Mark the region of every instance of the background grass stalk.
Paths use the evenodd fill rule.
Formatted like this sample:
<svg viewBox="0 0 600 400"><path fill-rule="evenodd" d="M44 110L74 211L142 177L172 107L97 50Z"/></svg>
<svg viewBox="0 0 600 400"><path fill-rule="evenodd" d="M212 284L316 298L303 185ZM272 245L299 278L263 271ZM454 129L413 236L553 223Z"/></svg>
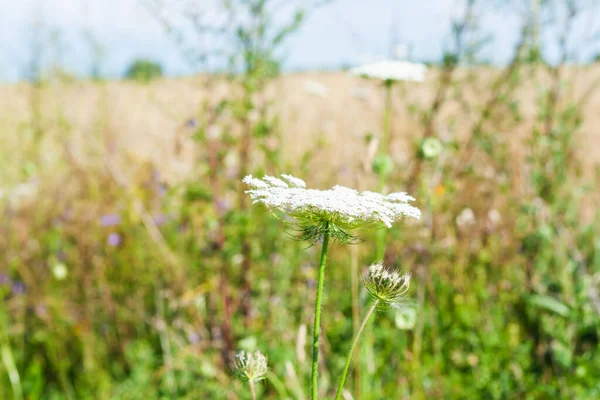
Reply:
<svg viewBox="0 0 600 400"><path fill-rule="evenodd" d="M316 400L318 391L317 379L318 375L318 365L319 343L320 323L322 296L324 282L325 270L327 259L327 253L329 242L329 231L328 233L329 224L327 222L325 232L323 236L323 242L320 260L318 281L317 290L317 294L315 302L315 312L313 332L313 346L312 363L311 386L311 399Z"/></svg>
<svg viewBox="0 0 600 400"><path fill-rule="evenodd" d="M393 81L385 81L385 106L384 113L383 130L383 134L381 146L381 153L387 155L388 155L389 151L389 144L391 133L391 124L392 102L392 93Z"/></svg>
<svg viewBox="0 0 600 400"><path fill-rule="evenodd" d="M389 157L389 144L391 133L392 96L393 81L385 81L385 105L383 123L383 132L382 141L380 147L380 154ZM386 230L382 229L377 232L376 241L376 260L383 260L385 253L385 246ZM386 184L387 171L383 168L378 173L378 181L377 192L382 193Z"/></svg>
<svg viewBox="0 0 600 400"><path fill-rule="evenodd" d="M359 290L358 292L359 285L358 281L359 271L358 262L359 264L358 255L358 248L355 246L351 246L351 285L352 307L352 319L353 331L357 332L360 324L359 305ZM356 357L357 361L354 371L354 391L356 400L360 400L361 396L360 379L360 374L361 366L360 357Z"/></svg>
<svg viewBox="0 0 600 400"><path fill-rule="evenodd" d="M346 381L348 372L351 362L353 358L353 354L360 337L368 321L378 305L380 300L375 300L365 316L359 329L356 333L354 338L350 349L347 356L346 362L338 388L336 396L336 400L338 400L342 398L343 389Z"/></svg>

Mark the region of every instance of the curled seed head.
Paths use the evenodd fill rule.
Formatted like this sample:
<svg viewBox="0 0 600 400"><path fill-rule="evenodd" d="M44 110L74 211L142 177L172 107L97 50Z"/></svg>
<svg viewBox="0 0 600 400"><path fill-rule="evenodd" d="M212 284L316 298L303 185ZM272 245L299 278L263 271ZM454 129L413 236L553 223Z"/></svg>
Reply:
<svg viewBox="0 0 600 400"><path fill-rule="evenodd" d="M260 351L248 352L242 350L236 353L232 365L233 374L239 379L246 382L256 382L265 378L268 370L267 363L267 358Z"/></svg>
<svg viewBox="0 0 600 400"><path fill-rule="evenodd" d="M365 287L372 296L382 302L383 304L397 308L401 308L411 303L407 295L410 285L410 274L388 269L380 262L371 265L364 279L364 283Z"/></svg>

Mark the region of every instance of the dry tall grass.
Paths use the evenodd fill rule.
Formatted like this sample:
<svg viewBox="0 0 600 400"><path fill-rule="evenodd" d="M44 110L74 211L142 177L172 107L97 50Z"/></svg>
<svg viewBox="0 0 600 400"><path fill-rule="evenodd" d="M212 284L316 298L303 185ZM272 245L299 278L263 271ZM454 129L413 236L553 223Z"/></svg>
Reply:
<svg viewBox="0 0 600 400"><path fill-rule="evenodd" d="M89 83L81 82L51 82L37 89L25 84L0 86L0 144L5 165L0 174L3 182L10 184L29 155L28 150L35 140L33 124L41 124L43 133L37 146L46 165L50 167L66 148L77 162L85 163L91 155L99 155L108 150L128 159L151 162L159 168L167 180L174 182L189 174L196 158L192 137L194 129L189 122L202 117L199 113L203 101L208 100L215 103L227 93L227 84L214 78L197 77L191 78L165 79L148 84L124 82ZM319 176L327 180L345 170L360 165L367 154L366 133L379 134L383 107L383 90L377 84L339 72L327 73L300 73L287 75L279 79L268 91L269 100L275 103L274 111L280 115L280 126L283 133L283 154L288 165L296 165L301 155L313 150L313 165L320 165L327 159L326 173ZM499 72L489 67L459 71L456 80L462 83L463 99L470 103L466 107L455 98L445 104L436 123L437 135L444 140L466 140L474 123L474 114L491 95L490 82ZM425 84L411 83L397 87L394 99L392 149L400 169L412 158L411 142L421 134L422 129L415 114L409 112L409 104L424 108L431 103L437 83L438 70L431 70ZM589 174L600 159L600 113L600 90L590 94L584 109L583 134L578 136L578 147ZM536 110L536 96L542 88L526 82L519 90L517 96L524 118L516 130L512 128L496 133L509 142L517 157L520 153L522 133L532 126ZM571 85L567 90L577 99L599 83L600 65L586 67L567 67L562 72ZM214 81L209 92L205 89L208 78ZM32 115L39 106L38 116Z"/></svg>

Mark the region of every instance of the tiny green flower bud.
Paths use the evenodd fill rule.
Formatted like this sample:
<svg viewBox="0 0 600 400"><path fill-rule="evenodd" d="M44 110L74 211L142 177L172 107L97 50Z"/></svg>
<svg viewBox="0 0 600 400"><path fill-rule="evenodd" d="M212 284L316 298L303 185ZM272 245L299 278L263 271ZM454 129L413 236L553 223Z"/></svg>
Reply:
<svg viewBox="0 0 600 400"><path fill-rule="evenodd" d="M433 159L440 155L442 151L443 146L439 139L434 137L430 137L424 139L421 143L419 149L419 154L422 158L429 159Z"/></svg>
<svg viewBox="0 0 600 400"><path fill-rule="evenodd" d="M267 358L259 351L253 352L247 352L242 350L236 353L232 366L233 374L242 381L247 382L256 382L265 378L268 370L267 365Z"/></svg>
<svg viewBox="0 0 600 400"><path fill-rule="evenodd" d="M411 302L407 299L407 294L410 284L410 273L401 274L399 271L390 271L380 262L371 265L364 279L364 283L365 287L373 297L385 304L397 308L401 308Z"/></svg>
<svg viewBox="0 0 600 400"><path fill-rule="evenodd" d="M375 157L373 161L372 168L374 173L379 176L388 176L392 172L393 168L393 161L389 156L384 154L380 154Z"/></svg>

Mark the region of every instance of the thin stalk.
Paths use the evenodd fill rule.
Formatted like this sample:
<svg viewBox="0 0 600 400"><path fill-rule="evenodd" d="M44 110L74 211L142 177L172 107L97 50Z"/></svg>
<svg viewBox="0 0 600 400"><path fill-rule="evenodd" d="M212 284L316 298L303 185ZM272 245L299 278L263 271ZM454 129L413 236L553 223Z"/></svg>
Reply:
<svg viewBox="0 0 600 400"><path fill-rule="evenodd" d="M393 81L385 81L385 106L384 113L383 130L383 134L381 146L381 153L387 155L388 155L389 151L389 144L391 133L391 125L392 103L392 91Z"/></svg>
<svg viewBox="0 0 600 400"><path fill-rule="evenodd" d="M166 322L164 306L161 292L158 286L156 288L155 299L158 316L165 324L158 328L160 343L163 355L164 363L166 367L166 382L172 395L177 392L177 381L174 372L174 366L173 357L170 340L166 326L167 326Z"/></svg>
<svg viewBox="0 0 600 400"><path fill-rule="evenodd" d="M249 381L250 388L252 397L253 400L256 400L256 391L255 386L253 381Z"/></svg>
<svg viewBox="0 0 600 400"><path fill-rule="evenodd" d="M385 81L385 104L383 124L383 135L380 147L380 153L389 157L389 152L391 132L392 97L392 93L393 81ZM386 230L382 230L378 231L376 237L376 260L383 260L385 252L385 246ZM379 171L377 191L379 192L383 192L385 185L388 171Z"/></svg>
<svg viewBox="0 0 600 400"><path fill-rule="evenodd" d="M358 290L359 286L358 279L359 274L358 259L358 248L355 246L351 246L351 286L352 308L352 323L354 332L358 331L360 322L359 307L359 295ZM360 374L361 364L359 356L354 372L354 391L356 400L360 400L361 396L360 381Z"/></svg>
<svg viewBox="0 0 600 400"><path fill-rule="evenodd" d="M345 384L348 372L353 356L354 351L361 335L368 321L378 305L380 300L375 300L365 316L359 329L356 333L347 357L346 362L338 388L335 400L340 400L342 396L343 389Z"/></svg>
<svg viewBox="0 0 600 400"><path fill-rule="evenodd" d="M13 395L14 400L23 400L23 391L19 374L11 349L8 343L4 342L1 347L2 361L8 373L9 380L12 387Z"/></svg>
<svg viewBox="0 0 600 400"><path fill-rule="evenodd" d="M320 323L322 296L324 282L325 270L329 240L328 224L327 223L325 232L323 236L323 242L319 270L317 293L315 304L315 310L313 334L312 374L311 375L311 400L317 400L318 385L317 384L318 366L319 344Z"/></svg>

